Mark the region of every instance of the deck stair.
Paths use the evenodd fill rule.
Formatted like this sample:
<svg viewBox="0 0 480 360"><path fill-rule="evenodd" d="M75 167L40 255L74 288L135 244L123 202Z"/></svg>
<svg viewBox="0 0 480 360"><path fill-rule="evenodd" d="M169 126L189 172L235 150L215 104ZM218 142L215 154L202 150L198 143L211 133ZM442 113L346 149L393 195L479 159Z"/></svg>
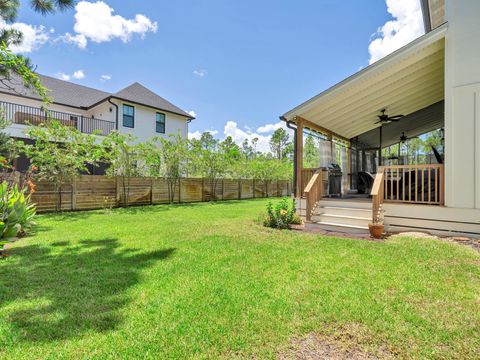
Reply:
<svg viewBox="0 0 480 360"><path fill-rule="evenodd" d="M306 225L311 228L316 228L328 231L352 233L364 233L368 232L368 225L371 221L372 217L372 205L371 201L361 201L337 199L323 199L318 202L314 210L311 221L311 222Z"/></svg>

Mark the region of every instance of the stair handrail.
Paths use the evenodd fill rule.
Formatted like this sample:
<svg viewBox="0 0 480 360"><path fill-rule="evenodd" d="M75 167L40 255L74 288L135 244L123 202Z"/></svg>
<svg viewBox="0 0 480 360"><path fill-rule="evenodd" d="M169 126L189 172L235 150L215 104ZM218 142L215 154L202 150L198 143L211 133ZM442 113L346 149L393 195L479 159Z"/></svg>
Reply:
<svg viewBox="0 0 480 360"><path fill-rule="evenodd" d="M375 222L376 215L377 215L383 203L384 197L384 180L385 168L382 166L378 168L372 188L371 192L372 200L372 222Z"/></svg>
<svg viewBox="0 0 480 360"><path fill-rule="evenodd" d="M304 196L306 199L306 220L311 222L312 215L316 205L323 196L323 188L322 169L317 169L308 183L304 190Z"/></svg>

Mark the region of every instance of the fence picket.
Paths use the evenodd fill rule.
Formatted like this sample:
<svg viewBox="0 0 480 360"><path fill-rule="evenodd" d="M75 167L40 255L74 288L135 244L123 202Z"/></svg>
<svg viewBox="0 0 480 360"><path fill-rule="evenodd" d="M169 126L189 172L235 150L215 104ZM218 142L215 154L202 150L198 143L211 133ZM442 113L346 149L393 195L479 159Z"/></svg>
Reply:
<svg viewBox="0 0 480 360"><path fill-rule="evenodd" d="M128 198L123 200L123 188L119 177L114 178L98 175L82 175L63 186L64 199L70 198L70 204L67 200L62 208L70 210L83 210L100 209L106 207L119 207L127 204L132 206L158 204L168 202L168 185L165 179L141 178L130 178L126 181ZM213 194L206 196L206 190L211 191L210 182L206 182L205 179L183 178L178 183L175 193L174 202L197 202L212 201L216 199L235 200L246 198L255 198L284 195L285 187L288 195L291 184L288 180L277 182L277 192L274 191L274 183L269 188L266 183L253 180L230 179L222 180ZM51 184L45 181L36 181L37 191L32 194L32 200L37 206L38 212L48 212L55 211L56 195L53 190ZM251 196L248 190L251 185Z"/></svg>

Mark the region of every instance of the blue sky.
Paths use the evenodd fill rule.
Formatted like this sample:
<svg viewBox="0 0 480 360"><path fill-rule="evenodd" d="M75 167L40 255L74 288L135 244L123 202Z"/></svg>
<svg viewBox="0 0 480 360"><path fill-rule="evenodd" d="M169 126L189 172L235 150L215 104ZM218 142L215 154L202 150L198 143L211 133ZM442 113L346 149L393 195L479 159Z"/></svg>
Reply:
<svg viewBox="0 0 480 360"><path fill-rule="evenodd" d="M105 0L105 2L81 1L76 8L66 12L44 17L34 13L26 6L22 7L17 23L28 31L27 42L17 50L28 55L38 67L40 73L69 79L74 82L108 91L116 91L134 82L138 81L185 110L195 112L197 119L189 125L192 133L211 130L220 138L231 134L239 143L244 137L261 136L265 145L271 132L278 126L278 116L301 102L323 90L419 35L418 0L264 0L260 1L208 0L149 1L143 0Z"/></svg>

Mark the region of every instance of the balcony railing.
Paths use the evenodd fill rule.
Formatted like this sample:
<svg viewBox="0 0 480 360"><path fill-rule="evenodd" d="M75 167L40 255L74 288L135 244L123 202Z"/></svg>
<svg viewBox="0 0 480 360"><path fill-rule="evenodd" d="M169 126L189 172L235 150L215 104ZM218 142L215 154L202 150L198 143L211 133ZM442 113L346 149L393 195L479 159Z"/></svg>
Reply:
<svg viewBox="0 0 480 360"><path fill-rule="evenodd" d="M92 118L70 113L61 112L23 105L0 101L0 109L1 115L5 117L6 120L16 124L31 125L38 125L46 123L48 121L56 120L65 126L76 128L83 133L90 134L94 133L96 131L98 135L107 135L115 129L115 123L111 121Z"/></svg>

